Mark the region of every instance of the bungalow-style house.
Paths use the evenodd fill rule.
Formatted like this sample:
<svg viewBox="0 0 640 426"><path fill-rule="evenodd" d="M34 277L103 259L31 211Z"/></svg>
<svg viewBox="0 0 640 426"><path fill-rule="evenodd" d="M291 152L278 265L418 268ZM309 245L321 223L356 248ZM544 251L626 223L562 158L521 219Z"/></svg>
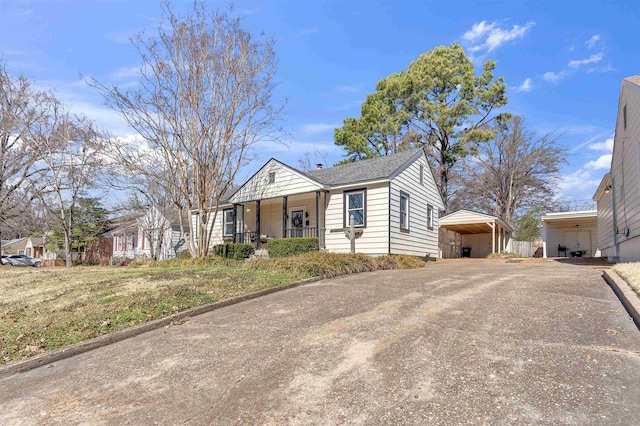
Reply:
<svg viewBox="0 0 640 426"><path fill-rule="evenodd" d="M145 211L127 215L112 220L113 229L104 236L112 238L113 250L112 252L114 259L155 259L160 260L177 257L178 254L186 249L179 227L176 222L169 219L154 206Z"/></svg>
<svg viewBox="0 0 640 426"><path fill-rule="evenodd" d="M318 237L320 249L347 254L350 250L350 241L345 235L345 229L349 227L350 218L354 217L357 238L355 251L371 255L401 254L438 257L438 217L443 205L423 149L418 149L329 168L321 168L308 172L303 172L272 158L242 185L232 190L221 204L213 226L212 244L235 242L253 243L259 249L275 238ZM193 220L197 225L199 212L193 212Z"/></svg>
<svg viewBox="0 0 640 426"><path fill-rule="evenodd" d="M513 228L500 218L492 215L462 209L440 218L440 250L443 258L457 258L462 257L483 258L490 254L509 250Z"/></svg>
<svg viewBox="0 0 640 426"><path fill-rule="evenodd" d="M34 237L29 237L25 245L25 254L30 257L44 259L45 249L45 242L44 238Z"/></svg>
<svg viewBox="0 0 640 426"><path fill-rule="evenodd" d="M615 130L612 160L610 172L605 175L593 197L597 204L597 218L598 242L602 255L612 260L629 261L640 261L640 74L622 80Z"/></svg>

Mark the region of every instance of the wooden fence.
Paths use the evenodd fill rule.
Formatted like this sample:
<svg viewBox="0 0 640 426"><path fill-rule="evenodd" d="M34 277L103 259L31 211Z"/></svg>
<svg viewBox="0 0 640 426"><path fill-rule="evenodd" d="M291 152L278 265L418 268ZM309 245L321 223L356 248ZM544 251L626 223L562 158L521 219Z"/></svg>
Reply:
<svg viewBox="0 0 640 426"><path fill-rule="evenodd" d="M511 252L519 257L532 257L534 250L532 242L511 240Z"/></svg>

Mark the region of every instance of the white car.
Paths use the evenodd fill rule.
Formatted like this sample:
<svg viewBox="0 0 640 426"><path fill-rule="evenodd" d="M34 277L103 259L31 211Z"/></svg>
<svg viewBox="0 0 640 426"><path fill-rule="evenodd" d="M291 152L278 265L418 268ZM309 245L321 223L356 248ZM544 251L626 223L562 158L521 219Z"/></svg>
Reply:
<svg viewBox="0 0 640 426"><path fill-rule="evenodd" d="M2 265L17 266L24 266L41 267L41 260L36 258L32 258L28 256L24 255L3 255L1 261Z"/></svg>

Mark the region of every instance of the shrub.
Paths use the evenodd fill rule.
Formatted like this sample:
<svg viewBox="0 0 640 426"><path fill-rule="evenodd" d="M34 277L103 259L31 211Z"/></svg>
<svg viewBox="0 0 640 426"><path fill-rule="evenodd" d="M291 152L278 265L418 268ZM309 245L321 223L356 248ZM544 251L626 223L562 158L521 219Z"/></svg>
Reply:
<svg viewBox="0 0 640 426"><path fill-rule="evenodd" d="M312 251L316 251L318 248L319 239L314 237L315 238L299 238L277 239L271 240L267 245L267 249L269 256L274 258L294 256Z"/></svg>
<svg viewBox="0 0 640 426"><path fill-rule="evenodd" d="M222 244L213 246L215 256L232 259L239 260L246 258L255 253L255 249L253 245L249 244L235 243L228 244Z"/></svg>
<svg viewBox="0 0 640 426"><path fill-rule="evenodd" d="M362 254L341 254L315 251L285 258L255 259L245 265L251 269L260 269L275 273L281 273L299 279L320 276L328 278L352 273L392 269L405 269L422 267L426 263L417 258L409 256L397 256L393 255L387 256L373 257Z"/></svg>

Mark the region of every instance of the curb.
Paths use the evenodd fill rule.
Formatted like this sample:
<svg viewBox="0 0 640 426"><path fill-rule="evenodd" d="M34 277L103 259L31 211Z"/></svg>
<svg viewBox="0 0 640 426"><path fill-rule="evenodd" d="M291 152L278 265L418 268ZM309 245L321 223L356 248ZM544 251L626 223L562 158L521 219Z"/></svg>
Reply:
<svg viewBox="0 0 640 426"><path fill-rule="evenodd" d="M607 270L602 273L605 280L609 285L617 296L639 329L640 329L640 298L624 279L619 276L618 274L611 270Z"/></svg>
<svg viewBox="0 0 640 426"><path fill-rule="evenodd" d="M154 330L168 326L176 322L256 298L322 280L324 277L313 277L282 286L272 287L265 289L200 306L162 318L94 338L27 359L10 363L0 367L0 380L16 374L24 372L86 352L124 340Z"/></svg>

